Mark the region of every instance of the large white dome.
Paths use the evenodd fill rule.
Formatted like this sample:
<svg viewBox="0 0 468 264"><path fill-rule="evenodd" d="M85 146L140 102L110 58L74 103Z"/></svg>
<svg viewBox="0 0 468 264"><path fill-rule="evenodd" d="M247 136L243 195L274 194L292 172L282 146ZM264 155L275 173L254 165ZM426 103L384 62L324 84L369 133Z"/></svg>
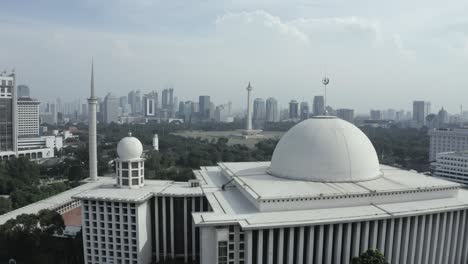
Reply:
<svg viewBox="0 0 468 264"><path fill-rule="evenodd" d="M137 138L133 137L129 134L130 135L120 140L117 146L117 151L118 155L121 160L126 160L137 159L141 157L143 151L143 147L141 143Z"/></svg>
<svg viewBox="0 0 468 264"><path fill-rule="evenodd" d="M310 181L331 182L350 182L370 180L380 176L379 161L375 150L372 144L365 134L358 128L352 124L339 118L327 116L308 119L292 127L281 139L275 149L268 172L272 175L285 178Z"/></svg>

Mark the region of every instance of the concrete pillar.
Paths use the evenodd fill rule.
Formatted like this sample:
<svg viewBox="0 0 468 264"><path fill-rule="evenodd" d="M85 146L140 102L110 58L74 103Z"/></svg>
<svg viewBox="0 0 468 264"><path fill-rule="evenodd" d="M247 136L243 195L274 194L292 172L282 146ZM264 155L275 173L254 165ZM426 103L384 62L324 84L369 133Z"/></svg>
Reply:
<svg viewBox="0 0 468 264"><path fill-rule="evenodd" d="M343 259L342 260L343 264L348 264L350 263L351 255L351 247L352 223L347 223L349 224L345 224L344 239L343 255Z"/></svg>
<svg viewBox="0 0 468 264"><path fill-rule="evenodd" d="M434 215L430 214L424 217L426 222L425 233L423 244L421 263L425 264L430 262L429 261L430 248L432 237L432 230L433 216Z"/></svg>
<svg viewBox="0 0 468 264"><path fill-rule="evenodd" d="M303 263L304 243L304 227L302 226L300 227L299 228L299 233L298 244L296 254L296 264L301 264Z"/></svg>
<svg viewBox="0 0 468 264"><path fill-rule="evenodd" d="M386 236L387 222L390 220L384 219L379 227L380 232L380 238L379 238L377 247L385 256L385 248Z"/></svg>
<svg viewBox="0 0 468 264"><path fill-rule="evenodd" d="M409 242L411 222L411 217L407 217L403 219L403 239L401 247L402 249L401 251L400 262L398 263L405 264L407 263L409 247ZM411 264L413 263L408 263Z"/></svg>
<svg viewBox="0 0 468 264"><path fill-rule="evenodd" d="M466 222L464 222L463 225L465 226L464 235L464 240L462 240L464 245L463 245L462 249L463 248L462 252L461 263L468 263L468 247L467 243L468 237L468 226L466 226ZM465 211L466 218L468 218L468 212L467 210L463 210Z"/></svg>
<svg viewBox="0 0 468 264"><path fill-rule="evenodd" d="M356 224L355 222L355 228L353 228L352 232L352 236L353 242L351 250L352 254L352 257L356 257L359 256L360 250L360 240L361 226L361 222L357 222Z"/></svg>
<svg viewBox="0 0 468 264"><path fill-rule="evenodd" d="M251 230L246 230L245 232L246 238L246 242L245 249L246 247L245 258L245 263L248 264L252 264L253 260L252 262L253 241L253 235Z"/></svg>
<svg viewBox="0 0 468 264"><path fill-rule="evenodd" d="M263 263L263 231L261 228L259 231L258 229L257 244L257 263Z"/></svg>
<svg viewBox="0 0 468 264"><path fill-rule="evenodd" d="M459 211L455 211L457 212L453 212L454 216L454 218L452 230L452 245L450 248L449 259L449 263L454 263L456 258L456 252L458 247L459 231L459 219L461 219L461 212Z"/></svg>
<svg viewBox="0 0 468 264"><path fill-rule="evenodd" d="M437 260L437 254L436 254L438 250L439 236L440 214L437 214L433 216L433 222L432 235L433 239L431 241L429 257L429 264L433 264L437 263L436 258Z"/></svg>
<svg viewBox="0 0 468 264"><path fill-rule="evenodd" d="M287 259L287 263L289 264L293 264L294 250L294 234L295 236L294 228L292 227L290 228L289 229L289 237Z"/></svg>
<svg viewBox="0 0 468 264"><path fill-rule="evenodd" d="M377 243L378 229L379 223L376 219L376 221L372 221L372 230L370 230L370 248L373 249L377 249Z"/></svg>
<svg viewBox="0 0 468 264"><path fill-rule="evenodd" d="M323 255L324 239L324 225L320 225L318 229L318 240L315 241L318 243L317 248L317 253L315 257L315 263L322 263L323 259Z"/></svg>
<svg viewBox="0 0 468 264"><path fill-rule="evenodd" d="M447 213L445 212L446 213L442 213L440 224L440 232L438 241L437 256L437 263L442 263L444 254L445 246L445 242L447 219Z"/></svg>
<svg viewBox="0 0 468 264"><path fill-rule="evenodd" d="M192 226L192 260L195 261L196 259L196 231L195 226L193 223ZM192 212L194 212L196 211L195 202L196 197L192 197Z"/></svg>
<svg viewBox="0 0 468 264"><path fill-rule="evenodd" d="M166 217L166 197L163 196L162 199L162 211L163 229L163 258L166 259L167 255L167 236Z"/></svg>
<svg viewBox="0 0 468 264"><path fill-rule="evenodd" d="M314 238L315 236L314 232L315 226L310 226L308 229L307 241L306 258L306 263L313 263L314 247Z"/></svg>
<svg viewBox="0 0 468 264"><path fill-rule="evenodd" d="M278 244L278 251L277 253L278 263L282 263L284 258L283 254L284 250L284 229L282 228L279 229Z"/></svg>
<svg viewBox="0 0 468 264"><path fill-rule="evenodd" d="M363 221L363 237L361 237L361 246L359 254L364 252L368 250L369 248L369 221L365 221L364 223Z"/></svg>
<svg viewBox="0 0 468 264"><path fill-rule="evenodd" d="M409 263L413 264L415 259L416 253L416 243L417 243L421 242L417 240L418 230L419 219L418 216L415 216L412 220L410 227L410 240L408 256L408 263Z"/></svg>
<svg viewBox="0 0 468 264"><path fill-rule="evenodd" d="M451 243L452 239L452 235L454 212L448 212L447 215L446 228L445 243L445 249L443 253L443 263L449 263L448 261L449 257L449 253L451 249L452 244Z"/></svg>
<svg viewBox="0 0 468 264"><path fill-rule="evenodd" d="M425 231L426 225L426 218L423 214L423 216L419 216L420 220L419 221L418 234L416 240L416 250L415 255L416 253L415 263L417 264L421 264L422 262L422 256L424 244Z"/></svg>
<svg viewBox="0 0 468 264"><path fill-rule="evenodd" d="M455 263L461 263L461 259L463 250L464 250L464 246L465 236L464 237L465 232L466 214L466 210L462 210L464 211L461 211L461 221L459 224L459 234L457 247Z"/></svg>
<svg viewBox="0 0 468 264"><path fill-rule="evenodd" d="M333 247L333 241L334 225L332 224L330 224L327 236L327 240L326 249L325 247L326 254L324 263L327 264L331 264L332 262L332 258L333 250L332 245Z"/></svg>
<svg viewBox="0 0 468 264"><path fill-rule="evenodd" d="M184 228L183 226L184 234L184 262L187 263L188 263L188 239L187 232L188 234L187 217L188 219L187 212L187 199L185 196L183 201L184 217Z"/></svg>
<svg viewBox="0 0 468 264"><path fill-rule="evenodd" d="M343 234L343 224L338 224L337 226L338 230L336 230L336 234L334 236L334 244L333 251L334 257L333 263L336 264L341 264L342 246L343 238L342 240Z"/></svg>
<svg viewBox="0 0 468 264"><path fill-rule="evenodd" d="M403 218L399 218L398 220L397 218L396 230L395 234L396 234L394 246L394 253L392 259L393 257L393 263L398 263L398 262L400 258L400 253L402 234Z"/></svg>
<svg viewBox="0 0 468 264"><path fill-rule="evenodd" d="M268 261L267 259L268 264L273 264L274 256L274 231L273 229L269 229L268 240Z"/></svg>
<svg viewBox="0 0 468 264"><path fill-rule="evenodd" d="M173 259L175 258L174 237L174 198L172 197L170 197L170 228L171 246L171 258Z"/></svg>
<svg viewBox="0 0 468 264"><path fill-rule="evenodd" d="M159 210L158 199L160 199L160 198L156 196L155 199L155 238L156 236L155 242L155 246L156 250L155 251L156 262L159 262L160 260L159 240L159 235L160 237L159 230Z"/></svg>

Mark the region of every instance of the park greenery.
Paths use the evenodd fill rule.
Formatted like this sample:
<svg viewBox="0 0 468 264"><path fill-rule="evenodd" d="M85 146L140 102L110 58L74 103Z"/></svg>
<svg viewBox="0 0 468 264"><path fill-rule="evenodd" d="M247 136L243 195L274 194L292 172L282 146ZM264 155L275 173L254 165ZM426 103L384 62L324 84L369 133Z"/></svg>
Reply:
<svg viewBox="0 0 468 264"><path fill-rule="evenodd" d="M388 264L388 262L383 254L378 250L377 250L370 249L365 252L360 255L360 256L352 258L351 264Z"/></svg>
<svg viewBox="0 0 468 264"><path fill-rule="evenodd" d="M56 212L48 210L42 210L35 214L22 214L0 226L0 263L5 263L13 259L19 264L35 263L38 264L74 264L83 263L82 245L81 232L74 236L64 236L63 233L65 227L62 216Z"/></svg>

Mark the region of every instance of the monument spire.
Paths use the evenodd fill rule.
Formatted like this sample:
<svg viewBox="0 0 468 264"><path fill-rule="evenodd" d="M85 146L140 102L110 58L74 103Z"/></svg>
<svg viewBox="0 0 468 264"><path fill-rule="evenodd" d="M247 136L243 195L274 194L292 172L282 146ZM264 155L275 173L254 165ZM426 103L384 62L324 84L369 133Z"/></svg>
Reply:
<svg viewBox="0 0 468 264"><path fill-rule="evenodd" d="M91 69L91 98L94 98L95 96L94 81L94 73L93 60L92 58Z"/></svg>

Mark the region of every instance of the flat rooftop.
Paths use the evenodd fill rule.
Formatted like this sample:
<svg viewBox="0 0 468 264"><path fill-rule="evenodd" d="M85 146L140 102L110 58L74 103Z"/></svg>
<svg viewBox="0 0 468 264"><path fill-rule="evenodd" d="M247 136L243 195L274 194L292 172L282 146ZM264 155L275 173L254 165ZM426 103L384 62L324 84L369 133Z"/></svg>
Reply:
<svg viewBox="0 0 468 264"><path fill-rule="evenodd" d="M459 184L428 176L387 166L381 164L381 170L383 174L380 178L368 181L343 183L330 183L302 181L281 178L269 175L265 171L270 162L245 162L243 163L220 163L218 167L205 167L195 173L213 209L213 212L193 213L195 224L200 226L233 223L238 223L244 228L275 227L366 220L428 213L436 211L445 211L468 207L468 191L460 188ZM285 199L286 203L276 202L268 202L267 199ZM319 197L322 199L304 199L307 197ZM400 195L401 191L406 191L408 196ZM334 198L340 196L345 199Z"/></svg>

